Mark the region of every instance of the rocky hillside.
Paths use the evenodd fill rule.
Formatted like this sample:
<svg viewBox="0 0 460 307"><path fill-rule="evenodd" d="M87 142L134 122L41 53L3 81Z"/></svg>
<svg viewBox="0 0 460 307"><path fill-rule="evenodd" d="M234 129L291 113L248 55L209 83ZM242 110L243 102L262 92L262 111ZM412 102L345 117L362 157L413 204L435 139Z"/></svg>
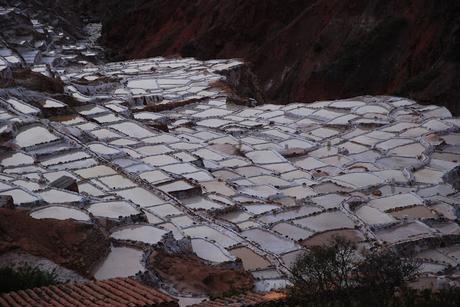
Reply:
<svg viewBox="0 0 460 307"><path fill-rule="evenodd" d="M202 0L198 1L178 0L127 1L112 0L104 2L104 7L90 6L98 12L104 12L104 43L111 49L112 55L121 58L138 58L160 55L172 55L193 56L202 59L240 57L250 62L269 100L284 103L297 100L306 101L341 98L365 94L396 94L447 106L457 114L460 110L457 102L460 97L460 2L453 0L434 1L430 0L353 0L349 1L331 0Z"/></svg>

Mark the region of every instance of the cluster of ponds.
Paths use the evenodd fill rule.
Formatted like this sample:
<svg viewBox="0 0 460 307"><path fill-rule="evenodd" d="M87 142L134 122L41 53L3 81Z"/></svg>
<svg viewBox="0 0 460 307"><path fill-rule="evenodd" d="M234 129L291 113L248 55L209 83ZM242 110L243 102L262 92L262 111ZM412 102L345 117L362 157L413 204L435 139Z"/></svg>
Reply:
<svg viewBox="0 0 460 307"><path fill-rule="evenodd" d="M460 119L454 118L445 107L419 105L412 100L394 97L365 97L308 104L298 103L249 107L228 103L228 93L213 85L225 79L218 72L240 68L242 63L235 60L200 61L193 59L152 59L95 65L71 65L55 70L65 84L66 91L79 105L71 107L43 93L43 101L30 101L20 95L0 100L0 131L4 145L12 149L0 156L0 195L11 195L16 206L30 209L32 218L72 219L91 224L96 219L105 219L124 224L111 229L111 237L117 244L94 274L99 279L132 275L144 269L143 251L132 247L132 241L155 246L169 234L178 240L189 236L194 253L212 264L241 259L243 266L256 277L256 289L263 290L287 286L287 269L307 247L328 242L334 235L342 235L364 247L374 244L400 245L416 240L459 235L458 212L460 194L443 180L442 176L460 164ZM421 252L425 272L435 274L460 263L457 246ZM52 182L64 176L74 178L79 192L53 186ZM44 118L48 108L67 108L66 112ZM69 46L63 49L84 52L85 48ZM146 217L142 223L132 222L134 216Z"/></svg>
<svg viewBox="0 0 460 307"><path fill-rule="evenodd" d="M11 70L20 67L29 67L34 71L49 76L53 75L53 70L49 68L60 69L71 65L84 66L91 63L98 63L101 57L100 48L96 46L93 40L75 38L73 35L68 32L69 28L58 22L54 22L53 26L49 22L50 18L48 12L35 10L31 8L21 7L25 3L21 3L13 7L0 7L0 24L2 27L2 35L3 39L0 43L0 76L11 78ZM97 28L101 25L93 24L89 24L85 32L90 33L92 28ZM50 107L58 103L50 99L45 107ZM28 112L34 111L32 107ZM17 31L20 27L21 31Z"/></svg>

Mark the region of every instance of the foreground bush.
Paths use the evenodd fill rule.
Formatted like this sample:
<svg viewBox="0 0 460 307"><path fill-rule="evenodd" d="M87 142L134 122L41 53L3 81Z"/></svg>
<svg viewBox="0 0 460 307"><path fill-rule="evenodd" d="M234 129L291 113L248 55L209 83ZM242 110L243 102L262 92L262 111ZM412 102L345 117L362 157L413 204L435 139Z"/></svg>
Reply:
<svg viewBox="0 0 460 307"><path fill-rule="evenodd" d="M0 293L2 293L19 290L50 285L57 283L57 276L54 270L50 272L40 270L39 268L27 265L22 267L16 268L6 267L0 268Z"/></svg>

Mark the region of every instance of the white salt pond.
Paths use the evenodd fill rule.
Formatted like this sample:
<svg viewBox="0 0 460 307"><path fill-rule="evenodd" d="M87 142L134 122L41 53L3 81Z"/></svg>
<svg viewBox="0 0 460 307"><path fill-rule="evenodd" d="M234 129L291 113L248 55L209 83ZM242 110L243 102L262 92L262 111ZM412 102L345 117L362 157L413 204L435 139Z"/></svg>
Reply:
<svg viewBox="0 0 460 307"><path fill-rule="evenodd" d="M419 239L423 237L429 237L433 236L433 231L429 227L422 223L417 221L412 223L383 230L377 233L376 234L378 239L384 241L391 243L395 243L400 241L412 239Z"/></svg>
<svg viewBox="0 0 460 307"><path fill-rule="evenodd" d="M114 176L110 176L99 178L98 180L102 182L104 184L111 189L124 189L137 186L136 184L127 178L124 177L120 175L112 175Z"/></svg>
<svg viewBox="0 0 460 307"><path fill-rule="evenodd" d="M82 201L82 197L76 193L72 193L55 189L51 189L46 191L38 193L43 199L46 202L51 204L52 203L65 203L78 202Z"/></svg>
<svg viewBox="0 0 460 307"><path fill-rule="evenodd" d="M367 204L372 207L373 207L382 211L385 211L397 208L401 208L410 206L419 205L423 205L423 200L415 194L411 193L404 193L406 194L395 195L372 200Z"/></svg>
<svg viewBox="0 0 460 307"><path fill-rule="evenodd" d="M26 129L22 131L16 136L15 141L16 144L21 147L28 147L44 143L48 143L59 139L58 137L49 131L45 128L41 126L34 126Z"/></svg>
<svg viewBox="0 0 460 307"><path fill-rule="evenodd" d="M222 249L218 247L214 244L206 240L197 238L191 240L192 246L193 251L197 254L197 256L203 259L213 262L219 263L232 260L233 259L224 253Z"/></svg>
<svg viewBox="0 0 460 307"><path fill-rule="evenodd" d="M5 167L7 167L32 164L34 163L34 158L30 156L23 153L18 152L12 154L6 158L5 158L1 161L1 165Z"/></svg>
<svg viewBox="0 0 460 307"><path fill-rule="evenodd" d="M147 225L135 225L133 226L128 226L116 231L111 234L111 237L118 240L128 240L137 241L149 244L157 244L167 232L167 231L158 228L153 226Z"/></svg>
<svg viewBox="0 0 460 307"><path fill-rule="evenodd" d="M243 232L241 234L251 240L259 244L261 248L277 254L288 252L296 249L296 245L290 240L279 237L267 231L260 229L251 229Z"/></svg>
<svg viewBox="0 0 460 307"><path fill-rule="evenodd" d="M21 189L11 189L11 190L0 192L0 195L9 195L13 197L14 204L17 205L30 204L35 202L39 199L33 195L28 193L25 191Z"/></svg>
<svg viewBox="0 0 460 307"><path fill-rule="evenodd" d="M115 175L116 173L113 169L107 166L103 165L100 165L92 167L78 170L76 170L75 173L86 179L98 177L100 176Z"/></svg>
<svg viewBox="0 0 460 307"><path fill-rule="evenodd" d="M220 204L205 198L201 197L192 197L194 198L185 199L184 202L186 206L192 209L201 209L206 210L223 208L224 206Z"/></svg>
<svg viewBox="0 0 460 307"><path fill-rule="evenodd" d="M170 204L162 204L164 205L160 205L147 208L151 211L151 212L160 217L165 217L169 216L178 215L182 214L183 212L179 210L174 206Z"/></svg>
<svg viewBox="0 0 460 307"><path fill-rule="evenodd" d="M276 223L276 222L289 220L322 211L322 209L317 207L304 205L300 207L288 210L274 214L268 213L260 217L259 220L265 223Z"/></svg>
<svg viewBox="0 0 460 307"><path fill-rule="evenodd" d="M11 98L6 101L16 110L24 114L31 115L36 115L40 113L40 110L24 102L20 101L16 99Z"/></svg>
<svg viewBox="0 0 460 307"><path fill-rule="evenodd" d="M191 227L183 230L185 234L191 237L208 239L209 240L213 240L217 242L225 248L236 244L239 242L235 237L235 239L228 236L223 233L216 230L208 226L202 225L204 226Z"/></svg>
<svg viewBox="0 0 460 307"><path fill-rule="evenodd" d="M122 123L111 125L110 127L128 136L136 138L142 138L154 136L155 134L135 123L129 122L122 122Z"/></svg>
<svg viewBox="0 0 460 307"><path fill-rule="evenodd" d="M95 216L100 217L112 218L116 219L116 218L129 216L139 214L140 211L133 207L130 203L123 201L114 201L108 202L95 203L89 206L87 210Z"/></svg>
<svg viewBox="0 0 460 307"><path fill-rule="evenodd" d="M94 276L97 280L101 280L120 277L127 277L134 276L136 273L145 271L145 268L142 262L143 252L139 250L131 248L125 247L112 247L110 252L106 259L102 263L94 272Z"/></svg>
<svg viewBox="0 0 460 307"><path fill-rule="evenodd" d="M63 206L52 206L37 210L30 212L30 216L36 219L55 219L62 220L73 219L79 221L90 221L89 215L81 210L67 207Z"/></svg>
<svg viewBox="0 0 460 307"><path fill-rule="evenodd" d="M90 150L99 154L106 155L112 155L119 154L120 152L120 151L112 147L108 146L104 144L96 143L88 145L88 146L90 149Z"/></svg>
<svg viewBox="0 0 460 307"><path fill-rule="evenodd" d="M333 229L348 228L354 228L354 224L353 221L340 211L335 211L331 212L325 212L317 215L311 216L305 218L294 220L295 224L311 229L317 232L320 232Z"/></svg>
<svg viewBox="0 0 460 307"><path fill-rule="evenodd" d="M117 191L116 194L117 194L122 197L130 200L134 203L142 207L145 207L157 205L164 203L165 201L159 198L159 197L144 189L139 187L138 187L130 189Z"/></svg>
<svg viewBox="0 0 460 307"><path fill-rule="evenodd" d="M139 89L152 90L159 89L159 87L158 83L156 79L138 79L136 80L132 80L128 81L127 86L130 88Z"/></svg>
<svg viewBox="0 0 460 307"><path fill-rule="evenodd" d="M366 223L370 225L375 225L389 223L394 222L395 220L391 215L384 213L381 211L375 208L366 205L361 207L355 211L356 216L360 218Z"/></svg>
<svg viewBox="0 0 460 307"><path fill-rule="evenodd" d="M280 223L275 225L272 229L273 230L286 237L296 241L299 240L305 239L309 237L314 234L314 232L306 230L288 223Z"/></svg>
<svg viewBox="0 0 460 307"><path fill-rule="evenodd" d="M51 98L47 99L43 105L44 108L62 108L66 106L65 104L61 103L61 102L54 99L49 99Z"/></svg>

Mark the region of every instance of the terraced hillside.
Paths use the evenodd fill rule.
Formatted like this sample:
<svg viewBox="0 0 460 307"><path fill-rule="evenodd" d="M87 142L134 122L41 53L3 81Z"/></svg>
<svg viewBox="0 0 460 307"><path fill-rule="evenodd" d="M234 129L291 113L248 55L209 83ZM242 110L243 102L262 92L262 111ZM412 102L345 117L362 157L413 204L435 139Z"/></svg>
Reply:
<svg viewBox="0 0 460 307"><path fill-rule="evenodd" d="M288 287L289 266L310 246L326 244L335 235L345 236L363 248L391 248L409 250L423 263L420 278L458 283L460 238L458 175L460 152L460 121L444 106L418 104L415 100L392 96L362 96L346 99L320 101L312 103L260 104L250 92L239 92L239 86L247 84L246 64L238 59L198 60L194 58L160 57L107 63L97 41L101 25L88 22L75 36L59 22L53 25L38 7L11 6L0 7L0 22L4 30L0 48L0 197L6 215L18 215L42 229L51 221L69 220L76 229L94 229L95 236L81 242L101 241L96 258L86 244L83 249L70 245L63 252L73 263L42 253L29 243L39 232L27 237L20 232L28 225L15 225L14 236L0 236L2 246L14 246L14 251L48 259L54 266L83 271L86 277L100 280L133 277L192 305L204 299L238 293L243 297L261 299L266 295L252 295L252 291L263 292ZM59 246L59 233L50 233L50 243ZM114 288L118 283L100 282L92 286L107 284Z"/></svg>

